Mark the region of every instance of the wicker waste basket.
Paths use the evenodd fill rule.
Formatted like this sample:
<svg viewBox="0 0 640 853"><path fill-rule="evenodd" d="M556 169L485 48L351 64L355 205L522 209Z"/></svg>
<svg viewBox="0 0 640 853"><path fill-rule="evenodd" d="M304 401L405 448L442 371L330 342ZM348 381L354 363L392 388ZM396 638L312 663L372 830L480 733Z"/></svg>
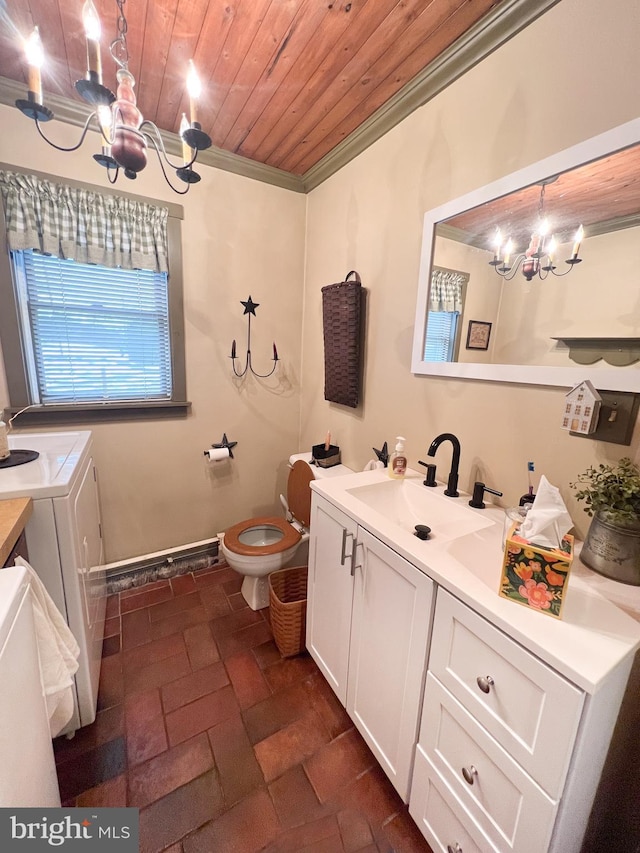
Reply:
<svg viewBox="0 0 640 853"><path fill-rule="evenodd" d="M276 644L283 657L291 657L301 653L305 648L307 589L308 566L302 566L282 569L272 572L269 576L270 614L273 633Z"/></svg>

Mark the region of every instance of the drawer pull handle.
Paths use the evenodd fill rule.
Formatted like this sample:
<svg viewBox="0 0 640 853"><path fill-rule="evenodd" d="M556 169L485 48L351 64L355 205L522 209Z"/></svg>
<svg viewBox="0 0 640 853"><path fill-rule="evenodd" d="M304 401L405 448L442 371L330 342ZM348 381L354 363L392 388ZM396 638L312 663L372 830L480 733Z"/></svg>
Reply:
<svg viewBox="0 0 640 853"><path fill-rule="evenodd" d="M488 694L494 684L494 679L490 676L483 677L481 676L477 678L477 684L479 688L483 693Z"/></svg>
<svg viewBox="0 0 640 853"><path fill-rule="evenodd" d="M462 767L462 774L465 780L469 785L473 785L475 778L478 774L477 769L472 764L468 767Z"/></svg>
<svg viewBox="0 0 640 853"><path fill-rule="evenodd" d="M463 853L463 850L461 846L457 843L453 846L451 845L447 845L447 853Z"/></svg>

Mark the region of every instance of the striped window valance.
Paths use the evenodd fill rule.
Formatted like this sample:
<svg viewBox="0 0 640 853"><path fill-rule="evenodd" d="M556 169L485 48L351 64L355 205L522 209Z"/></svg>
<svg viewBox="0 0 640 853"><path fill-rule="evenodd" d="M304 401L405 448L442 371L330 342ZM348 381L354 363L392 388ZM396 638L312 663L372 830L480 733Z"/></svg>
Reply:
<svg viewBox="0 0 640 853"><path fill-rule="evenodd" d="M141 269L162 272L168 272L167 209L117 195L110 195L52 182L33 175L0 170L0 186L5 212L9 250L34 250L79 262L128 269Z"/></svg>
<svg viewBox="0 0 640 853"><path fill-rule="evenodd" d="M463 302L463 287L469 278L467 274L435 267L432 271L429 298L429 310L436 312L462 312Z"/></svg>

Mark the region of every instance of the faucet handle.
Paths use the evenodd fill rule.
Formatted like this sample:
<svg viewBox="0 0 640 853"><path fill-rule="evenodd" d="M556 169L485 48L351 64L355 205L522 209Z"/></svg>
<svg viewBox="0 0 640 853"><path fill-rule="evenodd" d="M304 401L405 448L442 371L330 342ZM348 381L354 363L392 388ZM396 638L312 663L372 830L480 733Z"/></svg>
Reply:
<svg viewBox="0 0 640 853"><path fill-rule="evenodd" d="M435 478L436 470L436 465L432 463L428 463L419 460L418 464L426 467L426 475L424 483L425 486L434 487L438 485Z"/></svg>
<svg viewBox="0 0 640 853"><path fill-rule="evenodd" d="M469 502L469 506L476 508L483 509L485 508L484 497L485 492L498 496L503 496L502 492L489 488L483 482L475 481L472 498Z"/></svg>

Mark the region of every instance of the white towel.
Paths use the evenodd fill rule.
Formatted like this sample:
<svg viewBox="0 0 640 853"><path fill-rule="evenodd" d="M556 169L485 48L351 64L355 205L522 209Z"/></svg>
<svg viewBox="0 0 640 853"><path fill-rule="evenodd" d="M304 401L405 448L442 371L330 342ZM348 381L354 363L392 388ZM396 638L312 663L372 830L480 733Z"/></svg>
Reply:
<svg viewBox="0 0 640 853"><path fill-rule="evenodd" d="M71 718L74 709L73 688L73 677L79 666L78 661L80 649L75 638L34 569L22 557L17 557L15 563L26 568L29 576L42 684L47 708L51 738L57 736Z"/></svg>

